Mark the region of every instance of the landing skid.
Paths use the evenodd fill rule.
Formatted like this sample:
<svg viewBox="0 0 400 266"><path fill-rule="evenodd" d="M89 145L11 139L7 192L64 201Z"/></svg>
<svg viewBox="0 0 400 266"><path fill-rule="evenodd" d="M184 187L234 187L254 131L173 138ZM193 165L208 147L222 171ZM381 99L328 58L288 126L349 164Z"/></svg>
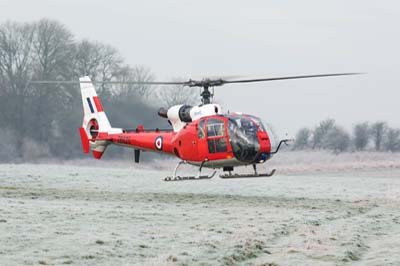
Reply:
<svg viewBox="0 0 400 266"><path fill-rule="evenodd" d="M214 177L216 173L216 171L214 171L211 175L193 176L186 176L182 177L180 176L172 177L168 177L164 178L164 181L177 181L194 180L203 180L210 179Z"/></svg>
<svg viewBox="0 0 400 266"><path fill-rule="evenodd" d="M260 174L257 172L257 168L256 164L253 164L254 173L252 174L232 174L230 170L228 174L220 175L220 178L227 179L232 178L251 178L266 177L270 177L275 174L276 169L274 169L269 173Z"/></svg>
<svg viewBox="0 0 400 266"><path fill-rule="evenodd" d="M260 174L233 174L229 173L229 174L220 175L220 178L226 179L243 178L252 178L265 177L269 177L273 176L276 170L277 169L273 169L270 173Z"/></svg>
<svg viewBox="0 0 400 266"><path fill-rule="evenodd" d="M201 180L210 179L214 177L216 173L216 171L215 171L210 175L201 175L201 171L203 167L205 162L207 162L207 160L206 160L201 163L197 176L182 176L182 177L177 175L177 171L180 166L187 163L188 162L184 161L179 162L175 168L174 173L172 177L168 177L164 178L164 181L176 181L195 180Z"/></svg>

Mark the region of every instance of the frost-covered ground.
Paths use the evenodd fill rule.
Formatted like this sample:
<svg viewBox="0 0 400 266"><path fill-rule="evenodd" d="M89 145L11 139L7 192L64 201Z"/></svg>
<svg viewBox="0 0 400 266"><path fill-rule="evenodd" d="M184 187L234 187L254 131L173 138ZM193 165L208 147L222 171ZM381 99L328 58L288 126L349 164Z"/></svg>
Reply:
<svg viewBox="0 0 400 266"><path fill-rule="evenodd" d="M164 182L160 180L171 171L144 169L172 167L165 162L139 168L131 164L115 163L111 166L100 166L101 162L88 166L92 161L64 165L40 164L0 165L0 265L242 265L400 265L400 165L398 156L382 155L352 154L347 157L308 155L309 159L301 160L297 153L283 153L279 159L270 163L282 171L270 178L230 180L225 180L215 177L210 180L175 182ZM328 168L328 173L321 171Z"/></svg>

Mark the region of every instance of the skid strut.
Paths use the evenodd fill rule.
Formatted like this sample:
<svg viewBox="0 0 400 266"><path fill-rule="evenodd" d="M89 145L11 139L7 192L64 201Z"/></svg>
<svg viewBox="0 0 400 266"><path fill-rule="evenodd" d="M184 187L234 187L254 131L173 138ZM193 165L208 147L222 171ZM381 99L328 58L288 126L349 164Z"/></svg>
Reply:
<svg viewBox="0 0 400 266"><path fill-rule="evenodd" d="M252 178L265 177L269 177L273 176L276 170L277 169L273 169L271 172L267 173L259 174L257 170L256 164L253 164L254 173L252 174L232 174L232 173L230 170L228 174L220 175L220 178L227 179L232 178Z"/></svg>
<svg viewBox="0 0 400 266"><path fill-rule="evenodd" d="M204 160L201 164L199 168L199 170L196 176L178 176L177 173L178 168L183 164L187 164L187 161L180 161L176 166L172 177L168 177L164 178L164 181L176 181L193 180L197 180L210 179L215 176L216 172L215 170L211 175L201 175L201 171L204 165L208 160Z"/></svg>

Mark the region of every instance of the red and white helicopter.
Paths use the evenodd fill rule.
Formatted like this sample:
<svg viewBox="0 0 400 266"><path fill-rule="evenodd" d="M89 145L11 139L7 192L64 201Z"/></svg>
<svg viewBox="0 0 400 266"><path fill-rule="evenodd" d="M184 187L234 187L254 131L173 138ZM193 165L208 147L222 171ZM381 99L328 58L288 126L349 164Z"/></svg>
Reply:
<svg viewBox="0 0 400 266"><path fill-rule="evenodd" d="M91 81L88 76L80 78L80 84L84 114L82 126L79 130L84 153L92 152L94 158L100 159L109 144L113 144L133 148L135 155L135 162L139 163L140 151L152 151L168 154L180 158L181 162L176 166L172 177L165 177L165 181L209 179L215 175L216 171L211 175L201 175L202 168L222 169L229 174L220 175L221 178L243 178L273 176L275 169L268 173L257 173L257 165L265 162L278 152L282 144L291 140L285 139L275 144L271 130L256 116L238 113L224 113L220 105L212 103L213 94L209 89L226 84L255 82L350 75L359 73L339 73L335 74L328 74L235 80L215 79L191 80L180 82L106 82L110 83L121 83L159 85L178 85L203 88L201 94L202 102L199 106L180 105L172 106L168 110L161 108L157 113L168 120L172 127L172 130L145 130L141 124L134 130L129 130L112 127L97 95L93 84L102 82ZM200 167L196 176L181 177L177 175L178 168L183 162ZM232 174L234 167L252 165L255 172L246 175ZM67 81L42 81L36 83L74 83Z"/></svg>

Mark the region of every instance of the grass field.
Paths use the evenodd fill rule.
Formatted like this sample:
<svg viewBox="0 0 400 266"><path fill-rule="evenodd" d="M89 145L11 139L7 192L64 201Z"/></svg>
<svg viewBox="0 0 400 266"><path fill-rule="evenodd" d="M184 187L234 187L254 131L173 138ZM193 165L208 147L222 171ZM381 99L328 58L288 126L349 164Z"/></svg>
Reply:
<svg viewBox="0 0 400 266"><path fill-rule="evenodd" d="M400 265L400 168L373 168L320 173L314 169L309 173L286 170L270 178L243 180L225 180L215 177L210 180L175 182L162 182L161 178L171 173L159 170L136 169L132 166L92 167L81 165L29 164L9 165L0 165L0 265L340 265Z"/></svg>

